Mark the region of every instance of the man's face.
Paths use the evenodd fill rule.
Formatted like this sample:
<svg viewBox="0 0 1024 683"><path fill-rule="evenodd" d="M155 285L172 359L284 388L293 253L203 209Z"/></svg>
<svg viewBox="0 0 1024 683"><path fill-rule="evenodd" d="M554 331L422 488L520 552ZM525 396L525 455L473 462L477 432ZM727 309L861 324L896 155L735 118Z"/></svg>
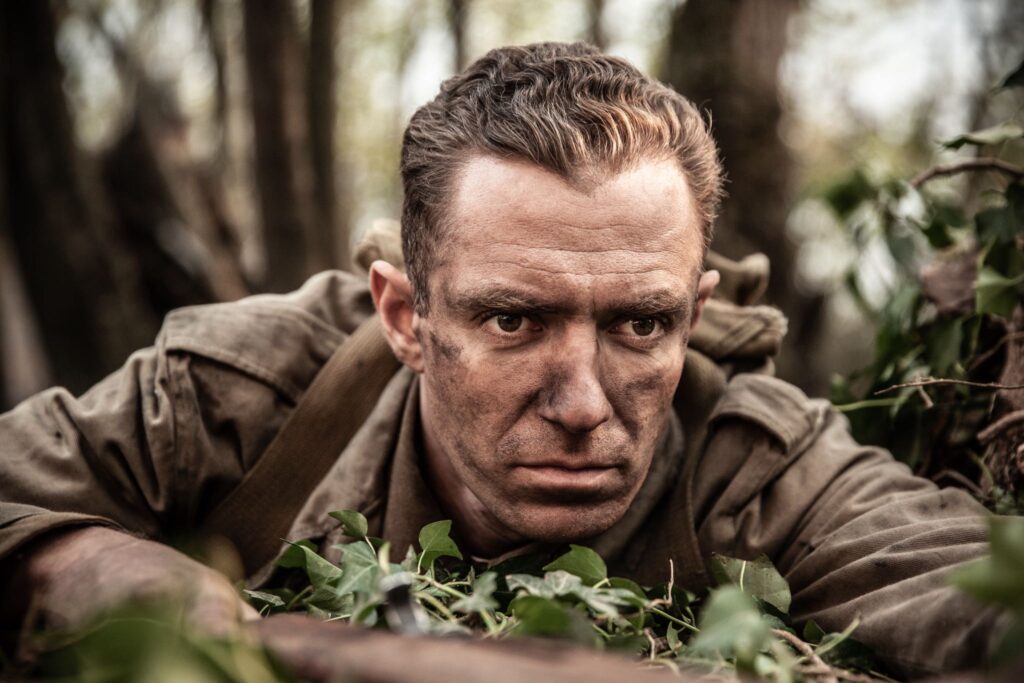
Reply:
<svg viewBox="0 0 1024 683"><path fill-rule="evenodd" d="M646 477L683 366L686 344L697 301L702 251L700 226L684 176L671 161L649 161L580 189L540 167L481 155L470 160L459 178L450 204L450 229L430 279L430 313L416 320L416 336L422 349L421 410L428 443L446 457L456 477L494 519L524 538L554 542L587 538L606 530L623 515Z"/></svg>

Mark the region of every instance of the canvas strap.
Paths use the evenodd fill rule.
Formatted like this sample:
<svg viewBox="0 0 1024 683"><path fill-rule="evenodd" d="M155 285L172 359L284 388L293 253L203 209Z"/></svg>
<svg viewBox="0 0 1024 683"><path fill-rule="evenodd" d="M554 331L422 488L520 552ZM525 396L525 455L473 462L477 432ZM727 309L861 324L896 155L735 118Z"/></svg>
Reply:
<svg viewBox="0 0 1024 683"><path fill-rule="evenodd" d="M326 362L261 457L236 488L211 513L204 523L204 534L225 538L233 544L241 556L246 573L250 575L275 558L294 520L310 493L323 478L372 410L387 384L400 367L385 339L379 318L375 315L357 328Z"/></svg>

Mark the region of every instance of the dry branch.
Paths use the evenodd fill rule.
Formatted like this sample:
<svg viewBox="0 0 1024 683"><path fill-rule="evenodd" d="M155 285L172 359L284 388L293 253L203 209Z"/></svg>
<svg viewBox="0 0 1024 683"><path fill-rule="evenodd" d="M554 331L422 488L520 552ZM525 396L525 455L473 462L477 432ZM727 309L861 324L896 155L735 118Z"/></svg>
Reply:
<svg viewBox="0 0 1024 683"><path fill-rule="evenodd" d="M928 169L913 178L910 183L913 187L918 188L933 178L958 174L963 172L980 171L997 171L1013 177L1017 179L1024 178L1024 169L999 159L985 157L938 165Z"/></svg>

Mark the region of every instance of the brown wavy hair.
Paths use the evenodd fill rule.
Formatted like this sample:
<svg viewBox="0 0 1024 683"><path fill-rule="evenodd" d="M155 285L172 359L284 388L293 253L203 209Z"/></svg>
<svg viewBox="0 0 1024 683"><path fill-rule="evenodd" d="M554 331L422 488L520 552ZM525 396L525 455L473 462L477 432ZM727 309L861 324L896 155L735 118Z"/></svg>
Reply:
<svg viewBox="0 0 1024 683"><path fill-rule="evenodd" d="M540 43L492 50L457 75L444 82L438 95L414 113L403 137L401 170L404 192L401 232L406 268L414 288L417 310L425 314L428 307L427 278L435 263L445 221L445 213L460 166L475 154L487 154L531 162L572 181L578 181L594 170L616 173L643 159L676 159L689 183L702 225L706 249L722 196L722 169L707 121L689 100L657 81L649 78L623 59L608 56L586 43Z"/></svg>

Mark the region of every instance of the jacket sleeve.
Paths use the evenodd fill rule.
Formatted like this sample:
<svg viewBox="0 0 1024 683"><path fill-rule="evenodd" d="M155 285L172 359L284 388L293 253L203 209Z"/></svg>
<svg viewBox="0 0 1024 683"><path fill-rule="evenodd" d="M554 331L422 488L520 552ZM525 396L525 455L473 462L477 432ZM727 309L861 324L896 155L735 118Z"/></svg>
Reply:
<svg viewBox="0 0 1024 683"><path fill-rule="evenodd" d="M900 672L913 675L981 665L998 633L1001 616L997 610L980 606L947 583L952 569L987 554L987 511L965 491L941 488L915 475L886 451L857 444L850 435L847 420L823 401L811 401L794 387L768 377L748 377L727 394L719 408L695 493L702 550L747 558L766 553L789 580L793 595L791 614L797 622L813 619L827 630L839 631L860 618L854 637L871 646L880 657Z"/></svg>
<svg viewBox="0 0 1024 683"><path fill-rule="evenodd" d="M159 540L189 533L244 476L268 445L323 362L372 309L364 284L338 272L318 276L293 295L252 297L238 302L180 309L169 315L154 346L132 354L123 367L77 398L60 388L50 389L27 400L0 417L0 562L34 537L68 525L103 524Z"/></svg>

